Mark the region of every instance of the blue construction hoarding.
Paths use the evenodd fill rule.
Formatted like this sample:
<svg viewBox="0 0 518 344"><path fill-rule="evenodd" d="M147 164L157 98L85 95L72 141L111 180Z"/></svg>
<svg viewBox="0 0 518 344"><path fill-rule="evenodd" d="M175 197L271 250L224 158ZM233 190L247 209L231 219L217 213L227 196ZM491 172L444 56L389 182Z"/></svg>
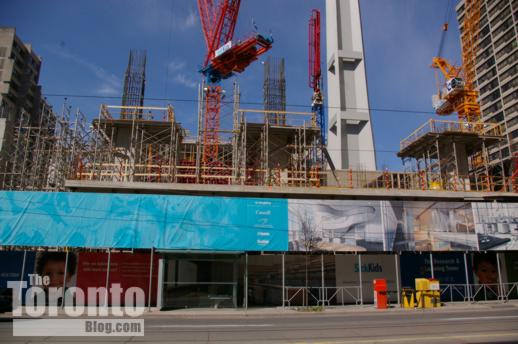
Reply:
<svg viewBox="0 0 518 344"><path fill-rule="evenodd" d="M293 251L372 252L518 250L518 206L514 203L353 200L318 200L234 197L87 193L19 192L5 191L0 193L0 245L108 248L150 248L182 250L257 251Z"/></svg>
<svg viewBox="0 0 518 344"><path fill-rule="evenodd" d="M124 194L72 193L26 192L0 192L0 245L45 246L135 248L150 248L188 250L219 250L282 251L288 248L287 200L278 199L147 195Z"/></svg>

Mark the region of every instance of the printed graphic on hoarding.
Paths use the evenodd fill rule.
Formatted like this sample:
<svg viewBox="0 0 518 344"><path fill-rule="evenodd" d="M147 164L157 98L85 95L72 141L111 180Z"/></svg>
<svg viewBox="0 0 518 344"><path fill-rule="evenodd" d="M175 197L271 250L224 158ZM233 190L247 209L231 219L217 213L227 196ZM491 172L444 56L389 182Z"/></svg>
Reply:
<svg viewBox="0 0 518 344"><path fill-rule="evenodd" d="M380 201L320 200L306 200L290 199L288 204L289 214L289 249L295 251L383 251L383 234L380 207Z"/></svg>
<svg viewBox="0 0 518 344"><path fill-rule="evenodd" d="M0 312L12 311L12 291L8 287L8 281L24 281L27 283L29 279L28 275L32 273L34 269L35 257L35 252L13 251L0 251Z"/></svg>
<svg viewBox="0 0 518 344"><path fill-rule="evenodd" d="M431 251L478 250L478 242L473 219L473 215L470 203L454 202L392 201L383 203L386 246L386 250L395 251Z"/></svg>
<svg viewBox="0 0 518 344"><path fill-rule="evenodd" d="M507 277L509 282L518 282L518 252L507 252L504 254L505 258L505 262L507 273Z"/></svg>
<svg viewBox="0 0 518 344"><path fill-rule="evenodd" d="M478 202L472 204L474 217L475 227L478 238L480 250L518 250L518 205L515 203L486 203Z"/></svg>
<svg viewBox="0 0 518 344"><path fill-rule="evenodd" d="M373 279L385 279L387 283L387 287L389 291L397 291L396 272L396 265L394 255L372 254L361 254L361 267L357 255L336 255L336 287L352 287L360 285L359 278L360 268L362 275L362 286L361 290L364 302L374 302ZM339 293L338 301L340 304L342 295L344 299L344 303L356 303L356 294L349 289L349 293ZM398 296L394 293L390 293L389 296L394 302Z"/></svg>
<svg viewBox="0 0 518 344"><path fill-rule="evenodd" d="M311 200L289 200L289 250L300 251L430 251L478 250L478 242L470 203L448 202L387 201Z"/></svg>
<svg viewBox="0 0 518 344"><path fill-rule="evenodd" d="M206 250L282 251L287 249L287 201L280 199L256 198L145 195L81 193L11 192L0 192L0 208L4 211L0 223L0 245L75 247L150 248Z"/></svg>
<svg viewBox="0 0 518 344"><path fill-rule="evenodd" d="M151 257L149 253L112 253L110 259L109 284L119 284L123 294L129 287L137 287L145 292L145 299L147 304L149 285L150 261ZM107 282L108 254L106 253L80 252L78 262L77 287L86 290L92 287L105 287ZM158 255L155 254L153 261L153 273L151 303L156 304L156 292L158 269ZM124 300L121 300L121 305L124 305ZM97 300L97 302L104 302L104 300ZM107 301L111 304L111 298Z"/></svg>
<svg viewBox="0 0 518 344"><path fill-rule="evenodd" d="M467 275L464 266L464 260L463 253L451 252L453 253L434 253L433 258L434 278L438 279L441 284L456 284L461 285L466 284L466 276L471 277L471 261L467 259L468 270ZM415 278L432 278L430 259L429 253L417 254L409 254L400 255L401 277L401 285L405 288L415 288Z"/></svg>

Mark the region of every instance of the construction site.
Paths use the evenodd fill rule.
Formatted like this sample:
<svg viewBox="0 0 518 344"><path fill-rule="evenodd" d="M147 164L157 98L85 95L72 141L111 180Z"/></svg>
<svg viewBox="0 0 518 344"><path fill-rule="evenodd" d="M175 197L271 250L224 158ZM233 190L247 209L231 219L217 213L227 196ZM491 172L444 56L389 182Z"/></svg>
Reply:
<svg viewBox="0 0 518 344"><path fill-rule="evenodd" d="M198 90L197 109L197 129L195 135L183 127L173 103L161 107L145 105L146 51L131 50L125 76L121 105L100 104L98 113L92 121L79 110L73 112L66 99L61 109L42 108L37 120L25 113L18 114L9 139L12 144L3 154L0 169L0 188L7 190L36 190L59 191L66 190L66 180L81 181L241 185L246 186L360 189L383 189L514 192L518 186L511 168L489 163L488 152L501 144L504 139L501 126L482 121L477 89L474 80L477 38L480 16L476 1L468 1L462 37L463 66L455 67L439 56L432 61L439 78L439 91L434 97L434 108L438 115L458 115L456 120L430 120L401 141L398 155L402 160L402 171L379 171L351 167L347 169L336 167L326 148L328 132L320 52L320 12L314 9L309 20L308 85L313 91L310 112L286 111L285 59L268 57L264 64L264 108L247 108L240 105L240 87L235 81L224 103L231 105L232 127L222 127L220 122L223 90L219 82L244 71L246 67L272 48L273 40L256 33L245 40L231 43L241 1L225 1L211 13L203 10L203 1L199 1L201 21L207 45L207 53ZM226 25L213 28L210 16L223 17Z"/></svg>

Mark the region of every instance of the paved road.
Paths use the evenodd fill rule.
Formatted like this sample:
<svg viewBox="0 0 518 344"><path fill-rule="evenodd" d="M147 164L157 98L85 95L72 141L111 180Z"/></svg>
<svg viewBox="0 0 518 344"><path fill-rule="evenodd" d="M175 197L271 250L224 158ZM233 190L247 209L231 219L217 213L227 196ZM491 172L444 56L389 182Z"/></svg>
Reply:
<svg viewBox="0 0 518 344"><path fill-rule="evenodd" d="M4 320L0 324L0 342L11 343L86 343L90 342L103 343L225 343L322 343L330 344L351 343L518 343L518 307L502 305L480 309L418 311L370 312L327 313L273 314L245 316L241 315L222 315L218 314L198 316L194 313L188 316L166 315L145 315L145 337L43 337L12 337L12 322Z"/></svg>

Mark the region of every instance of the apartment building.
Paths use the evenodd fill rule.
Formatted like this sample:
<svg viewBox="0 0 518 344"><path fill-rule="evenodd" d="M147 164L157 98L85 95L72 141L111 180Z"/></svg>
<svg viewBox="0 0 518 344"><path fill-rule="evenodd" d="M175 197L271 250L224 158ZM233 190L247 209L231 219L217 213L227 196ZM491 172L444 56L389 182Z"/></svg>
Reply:
<svg viewBox="0 0 518 344"><path fill-rule="evenodd" d="M483 121L500 124L504 130L506 138L505 142L496 147L490 147L489 152L489 161L494 166L502 166L507 170L512 169L514 164L512 160L513 154L518 152L518 0L480 0L481 5L476 72L476 80L480 94L479 99L481 106ZM463 0L456 7L458 23L462 35L467 1Z"/></svg>

